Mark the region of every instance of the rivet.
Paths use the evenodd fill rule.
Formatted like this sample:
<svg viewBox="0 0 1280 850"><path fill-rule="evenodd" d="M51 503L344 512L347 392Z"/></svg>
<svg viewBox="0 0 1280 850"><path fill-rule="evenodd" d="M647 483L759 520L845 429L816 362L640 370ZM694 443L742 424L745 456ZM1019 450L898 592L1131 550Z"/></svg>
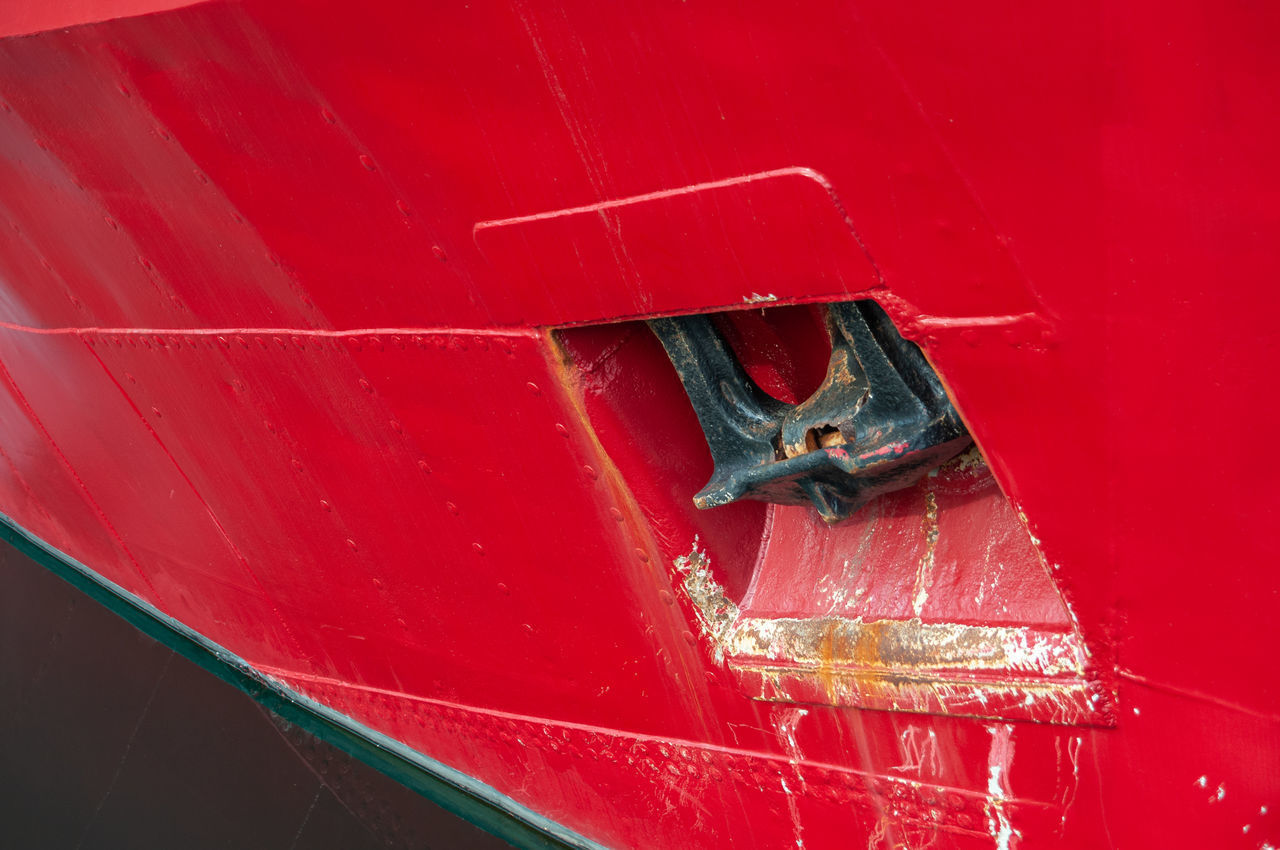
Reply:
<svg viewBox="0 0 1280 850"><path fill-rule="evenodd" d="M430 474L431 470L427 462L423 460L419 460L417 463L419 470L425 474Z"/></svg>
<svg viewBox="0 0 1280 850"><path fill-rule="evenodd" d="M671 605L674 604L674 596L668 591L664 589L659 591L659 597L662 602L667 605ZM640 559L646 561L647 561L647 556ZM642 550L636 550L638 555Z"/></svg>
<svg viewBox="0 0 1280 850"><path fill-rule="evenodd" d="M445 505L447 511L455 516L459 514L459 510L456 504L452 502L446 502Z"/></svg>
<svg viewBox="0 0 1280 850"><path fill-rule="evenodd" d="M540 388L536 384L532 382L527 382L526 387L531 394L535 396L540 396L541 392Z"/></svg>
<svg viewBox="0 0 1280 850"><path fill-rule="evenodd" d="M509 595L510 593L509 587L504 583L500 582L496 585L499 592L505 595Z"/></svg>
<svg viewBox="0 0 1280 850"><path fill-rule="evenodd" d="M615 507L611 507L609 510L611 516L615 521L620 523L624 521L624 517L622 513Z"/></svg>
<svg viewBox="0 0 1280 850"><path fill-rule="evenodd" d="M332 509L331 503L326 500L321 499L319 503L322 510L323 510L329 513Z"/></svg>
<svg viewBox="0 0 1280 850"><path fill-rule="evenodd" d="M637 547L634 551L638 559L643 563L648 563L650 559L648 554L645 550Z"/></svg>
<svg viewBox="0 0 1280 850"><path fill-rule="evenodd" d="M402 200L397 200L395 204L399 212L406 217L410 217L411 213L407 204Z"/></svg>
<svg viewBox="0 0 1280 850"><path fill-rule="evenodd" d="M569 435L569 431L564 425L560 423L556 423L555 430L563 437L567 438Z"/></svg>
<svg viewBox="0 0 1280 850"><path fill-rule="evenodd" d="M373 391L372 385L365 379L362 378L358 380L358 385L361 389L367 393L372 393Z"/></svg>
<svg viewBox="0 0 1280 850"><path fill-rule="evenodd" d="M446 253L442 247L438 245L434 245L431 250L433 255L438 261L444 262L448 259Z"/></svg>
<svg viewBox="0 0 1280 850"><path fill-rule="evenodd" d="M336 118L332 112L326 108L321 109L321 115L324 121L331 124L336 124Z"/></svg>
<svg viewBox="0 0 1280 850"><path fill-rule="evenodd" d="M390 420L389 424L392 430L398 433L401 433L403 429L401 424L395 420Z"/></svg>
<svg viewBox="0 0 1280 850"><path fill-rule="evenodd" d="M598 473L592 466L588 465L584 465L583 470L584 474L589 478L593 480L598 479Z"/></svg>
<svg viewBox="0 0 1280 850"><path fill-rule="evenodd" d="M367 170L372 172L376 170L376 166L372 158L367 155L361 154L359 157L360 164Z"/></svg>
<svg viewBox="0 0 1280 850"><path fill-rule="evenodd" d="M302 471L303 467L302 463L297 458L291 459L291 464L295 471Z"/></svg>
<svg viewBox="0 0 1280 850"><path fill-rule="evenodd" d="M345 542L349 549L353 552L359 551L356 542L352 539L348 538Z"/></svg>
<svg viewBox="0 0 1280 850"><path fill-rule="evenodd" d="M162 417L160 410L156 407L152 406L152 413L158 418Z"/></svg>
<svg viewBox="0 0 1280 850"><path fill-rule="evenodd" d="M472 544L473 550L479 555L483 556L485 553L483 546L478 541Z"/></svg>

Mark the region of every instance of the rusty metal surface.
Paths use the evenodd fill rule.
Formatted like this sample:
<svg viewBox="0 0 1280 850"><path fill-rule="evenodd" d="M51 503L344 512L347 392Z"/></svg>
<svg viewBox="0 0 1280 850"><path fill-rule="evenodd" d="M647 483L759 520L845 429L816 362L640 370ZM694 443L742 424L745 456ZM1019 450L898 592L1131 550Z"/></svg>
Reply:
<svg viewBox="0 0 1280 850"><path fill-rule="evenodd" d="M1089 671L1086 645L1032 539L993 484L977 449L939 469L909 491L832 531L817 529L790 509L773 508L752 583L739 604L728 598L706 553L697 546L675 562L710 653L736 674L744 693L763 700L1077 724L1115 724L1106 689ZM999 586L1006 567L1026 571L1015 596ZM961 526L954 517L959 510L971 514ZM915 546L901 544L903 536L916 537Z"/></svg>
<svg viewBox="0 0 1280 850"><path fill-rule="evenodd" d="M808 397L792 405L770 396L753 381L709 316L652 319L647 323L661 341L682 382L704 432L714 463L711 481L692 497L699 508L717 507L745 498L783 504L811 504L828 523L843 521L876 496L912 485L924 474L968 448L972 441L939 379L916 345L903 339L879 305L865 300L825 305L824 312L830 358L825 378Z"/></svg>

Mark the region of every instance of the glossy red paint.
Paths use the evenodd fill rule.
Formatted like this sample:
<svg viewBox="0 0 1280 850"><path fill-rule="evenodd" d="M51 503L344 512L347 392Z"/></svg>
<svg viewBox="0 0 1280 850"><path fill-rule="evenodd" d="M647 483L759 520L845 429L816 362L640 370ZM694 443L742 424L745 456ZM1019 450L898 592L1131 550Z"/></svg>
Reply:
<svg viewBox="0 0 1280 850"><path fill-rule="evenodd" d="M27 528L280 679L606 844L621 846L1262 847L1280 842L1280 703L1271 436L1277 406L1263 381L1277 354L1277 12L1267 7L774 5L298 3L210 3L0 41L0 508ZM631 318L875 296L937 366L1038 554L1003 592L1050 623L1067 611L1088 651L1100 716L1055 724L753 700L702 638L676 562L699 541L729 599L744 601L766 544L766 507L746 504L697 513L688 501L710 470L702 437L665 359Z"/></svg>

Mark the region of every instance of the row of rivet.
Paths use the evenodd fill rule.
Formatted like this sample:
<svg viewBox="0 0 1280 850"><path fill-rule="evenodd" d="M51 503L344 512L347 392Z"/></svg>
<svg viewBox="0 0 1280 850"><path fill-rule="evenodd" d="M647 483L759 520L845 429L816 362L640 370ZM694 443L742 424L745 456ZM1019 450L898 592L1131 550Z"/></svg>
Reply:
<svg viewBox="0 0 1280 850"><path fill-rule="evenodd" d="M703 777L715 782L731 781L745 788L783 795L788 793L782 781L798 778L805 797L844 806L858 805L877 812L892 806L896 820L941 828L984 829L986 796L981 793L805 762L795 763L781 756L732 751L681 742L648 740L598 729L590 730L548 722L492 717L483 712L434 704L393 695L310 682L304 688L316 699L350 713L364 720L377 717L388 718L391 733L408 740L412 732L429 749L434 740L482 740L508 751L530 749L557 756L626 765L656 780L681 776ZM1022 803L1009 799L1008 808L1017 808Z"/></svg>

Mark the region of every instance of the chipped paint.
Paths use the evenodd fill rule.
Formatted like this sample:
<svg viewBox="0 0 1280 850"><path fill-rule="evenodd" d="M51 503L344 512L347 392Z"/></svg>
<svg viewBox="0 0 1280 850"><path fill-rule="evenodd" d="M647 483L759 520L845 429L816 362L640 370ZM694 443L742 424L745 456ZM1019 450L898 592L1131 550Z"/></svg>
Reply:
<svg viewBox="0 0 1280 850"><path fill-rule="evenodd" d="M903 755L903 763L890 768L891 770L914 773L918 779L927 774L938 776L941 770L941 761L939 755L939 744L936 732L932 729L923 730L911 724L901 734L899 740Z"/></svg>
<svg viewBox="0 0 1280 850"><path fill-rule="evenodd" d="M1083 659L1070 634L1034 631L1024 627L995 627L948 623L924 623L917 619L864 621L860 618L827 616L811 618L741 618L727 632L727 654L734 658L755 658L786 662L789 667L833 668L838 667L900 673L953 670L977 671L982 670L1041 675L1048 677L1083 674Z"/></svg>
<svg viewBox="0 0 1280 850"><path fill-rule="evenodd" d="M978 469L985 469L989 466L979 447L975 444L952 460L948 462L954 465L956 469L963 471Z"/></svg>
<svg viewBox="0 0 1280 850"><path fill-rule="evenodd" d="M925 495L926 507L922 523L922 530L925 540L925 551L919 561L912 602L913 612L916 618L920 618L928 599L928 587L932 577L937 543L939 538L938 507L935 493L930 489Z"/></svg>
<svg viewBox="0 0 1280 850"><path fill-rule="evenodd" d="M1071 784L1064 787L1058 801L1060 810L1060 827L1065 828L1068 813L1074 802L1079 789L1080 779L1080 767L1079 756L1083 742L1083 736L1075 736L1067 740L1067 753L1071 768ZM1055 739L1055 748L1061 747L1061 739Z"/></svg>
<svg viewBox="0 0 1280 850"><path fill-rule="evenodd" d="M795 838L795 846L800 850L805 847L803 837L803 826L801 822L796 799L784 776L780 776L780 781L786 800Z"/></svg>
<svg viewBox="0 0 1280 850"><path fill-rule="evenodd" d="M718 664L726 662L748 694L764 701L813 703L1059 723L1099 722L1096 695L1085 678L1087 657L1075 632L1015 627L923 622L919 617L906 620L867 620L830 615L806 618L745 617L714 577L708 557L696 539L690 553L677 558L674 564L695 613L704 642Z"/></svg>
<svg viewBox="0 0 1280 850"><path fill-rule="evenodd" d="M1006 806L1012 795L1009 783L1009 773L1014 753L1013 727L1010 723L997 726L990 726L987 730L992 737L988 760L988 781L987 788L988 800L986 807L988 828L998 850L1014 850L1022 834L1013 827Z"/></svg>
<svg viewBox="0 0 1280 850"><path fill-rule="evenodd" d="M775 729L788 755L790 762L795 766L803 760L796 738L797 728L801 719L809 714L808 709L798 708L793 708L782 711L775 715L773 721Z"/></svg>
<svg viewBox="0 0 1280 850"><path fill-rule="evenodd" d="M743 296L743 302L747 304L767 303L777 301L778 297L772 293L762 294L754 292L749 296Z"/></svg>
<svg viewBox="0 0 1280 850"><path fill-rule="evenodd" d="M681 577L681 584L693 604L701 632L712 648L717 664L723 661L726 647L730 644L730 635L739 616L739 607L725 596L723 587L717 582L711 572L709 559L699 548L699 540L695 538L691 552L687 555L677 558L674 565Z"/></svg>
<svg viewBox="0 0 1280 850"><path fill-rule="evenodd" d="M807 791L805 777L800 765L804 760L796 739L796 731L801 720L809 713L807 709L799 708L782 709L775 713L773 719L774 729L788 755L788 759L802 794ZM785 776L780 774L780 780L786 796L795 838L795 846L803 850L804 846L803 834L804 828L799 815L798 804Z"/></svg>

